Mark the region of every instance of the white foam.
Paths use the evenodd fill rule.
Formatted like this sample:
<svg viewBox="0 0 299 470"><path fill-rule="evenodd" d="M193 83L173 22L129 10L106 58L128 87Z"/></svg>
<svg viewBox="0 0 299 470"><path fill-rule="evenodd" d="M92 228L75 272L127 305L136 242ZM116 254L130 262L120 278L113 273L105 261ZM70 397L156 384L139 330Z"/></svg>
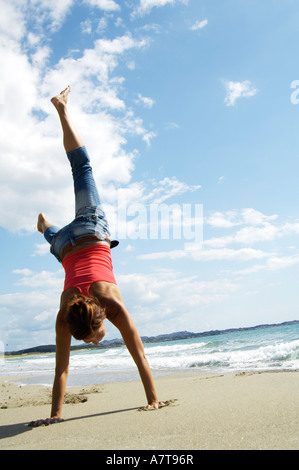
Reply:
<svg viewBox="0 0 299 470"><path fill-rule="evenodd" d="M205 371L222 371L286 369L299 369L299 341L298 336L299 328L291 330L275 328L255 331L225 334L201 338L153 344L145 344L145 352L151 366L154 371L187 369L194 368ZM94 373L102 376L106 375L110 380L116 372L134 374L137 368L125 346L114 348L71 352L70 367L70 374L82 377L80 382L84 383L84 376L89 377ZM13 357L0 361L0 374L9 376L18 375L22 376L31 375L37 380L43 381L45 376L53 377L55 365L55 353L32 356Z"/></svg>

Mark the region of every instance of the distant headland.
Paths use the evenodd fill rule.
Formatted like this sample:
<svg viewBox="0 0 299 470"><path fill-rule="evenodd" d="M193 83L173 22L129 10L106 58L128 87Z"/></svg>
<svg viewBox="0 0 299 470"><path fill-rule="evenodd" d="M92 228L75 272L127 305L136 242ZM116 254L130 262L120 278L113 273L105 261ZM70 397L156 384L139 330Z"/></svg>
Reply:
<svg viewBox="0 0 299 470"><path fill-rule="evenodd" d="M182 340L192 338L224 334L252 330L299 324L299 320L295 320L293 321L288 321L277 324L262 324L251 327L233 328L222 330L213 330L197 333L187 331L183 331L167 334L163 334L156 336L141 336L143 343L156 343ZM117 338L110 340L104 340L97 346L89 344L84 344L73 346L71 346L71 350L98 349L103 349L119 347L124 345L123 340ZM5 356L21 355L26 354L54 353L56 349L56 345L41 345L35 347L9 352L5 352Z"/></svg>

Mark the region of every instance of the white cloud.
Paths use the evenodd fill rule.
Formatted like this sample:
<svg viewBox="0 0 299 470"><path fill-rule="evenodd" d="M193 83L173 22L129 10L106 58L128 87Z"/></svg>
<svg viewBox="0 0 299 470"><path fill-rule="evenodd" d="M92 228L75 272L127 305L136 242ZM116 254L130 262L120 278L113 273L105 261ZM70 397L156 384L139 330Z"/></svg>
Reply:
<svg viewBox="0 0 299 470"><path fill-rule="evenodd" d="M166 122L164 128L166 130L173 130L180 129L180 125L178 123L174 122Z"/></svg>
<svg viewBox="0 0 299 470"><path fill-rule="evenodd" d="M201 21L196 21L195 24L192 25L190 29L193 31L197 31L202 29L208 24L208 20L206 19L205 19Z"/></svg>
<svg viewBox="0 0 299 470"><path fill-rule="evenodd" d="M134 69L135 71L135 62L131 60L127 63L127 67L128 69L133 71Z"/></svg>
<svg viewBox="0 0 299 470"><path fill-rule="evenodd" d="M203 249L202 251L192 252L191 251L193 259L201 260L203 261L224 260L242 262L246 262L253 259L258 259L269 258L270 254L261 250L251 248L231 249L225 248L220 249Z"/></svg>
<svg viewBox="0 0 299 470"><path fill-rule="evenodd" d="M119 239L145 239L151 236L155 239L159 238L159 234L163 234L163 238L167 237L168 233L174 234L183 233L193 237L194 221L187 211L183 212L182 207L178 204L165 202L180 195L193 192L199 189L199 186L192 186L180 181L176 177L170 178L166 177L161 180L152 180L133 183L117 190L110 187L109 195L112 206L108 208L109 214L109 221L111 230ZM197 223L200 227L201 220Z"/></svg>
<svg viewBox="0 0 299 470"><path fill-rule="evenodd" d="M34 54L32 54L32 62L34 66L35 67L40 70L45 66L50 56L52 51L51 50L48 46L43 46L38 48Z"/></svg>
<svg viewBox="0 0 299 470"><path fill-rule="evenodd" d="M204 245L216 248L224 247L228 245L233 243L237 243L246 245L250 245L255 243L262 242L271 241L278 237L282 236L283 230L281 227L272 225L266 222L262 227L258 227L254 226L245 227L239 230L234 234L222 237L217 237L205 240Z"/></svg>
<svg viewBox="0 0 299 470"><path fill-rule="evenodd" d="M104 17L103 17L99 20L96 31L99 34L101 34L106 30L107 26L108 23L106 18Z"/></svg>
<svg viewBox="0 0 299 470"><path fill-rule="evenodd" d="M8 343L8 350L19 349L41 344L53 344L55 341L55 320L59 307L59 302L60 294L63 289L63 269L53 272L48 271L36 272L27 268L16 269L12 272L17 276L15 284L20 290L13 293L0 295L0 330L5 338L5 342Z"/></svg>
<svg viewBox="0 0 299 470"><path fill-rule="evenodd" d="M87 34L91 34L92 30L92 23L90 19L88 17L88 19L80 23L82 33Z"/></svg>
<svg viewBox="0 0 299 470"><path fill-rule="evenodd" d="M14 274L22 276L15 284L17 286L24 286L29 287L34 290L41 287L47 290L51 290L52 289L58 291L62 287L63 273L63 268L57 272L50 272L44 270L40 272L35 272L29 269L25 268L23 269L17 269L13 270Z"/></svg>
<svg viewBox="0 0 299 470"><path fill-rule="evenodd" d="M177 3L179 3L188 4L188 0L140 0L139 4L134 10L132 15L133 17L138 15L142 16L146 14L149 14L154 7L162 7L169 4L169 5L173 5Z"/></svg>
<svg viewBox="0 0 299 470"><path fill-rule="evenodd" d="M151 145L151 140L157 136L157 134L153 131L149 132L146 132L148 133L144 134L142 138L145 143L146 143L148 147Z"/></svg>
<svg viewBox="0 0 299 470"><path fill-rule="evenodd" d="M233 233L220 237L214 237L204 240L204 246L215 248L221 248L234 243L249 245L265 242L269 242L278 238L299 232L299 226L298 222L282 224L277 223L278 216L276 214L268 216L252 208L247 208L239 211L215 212L206 217L205 223L214 228L235 229L238 227L243 226L242 228L238 229Z"/></svg>
<svg viewBox="0 0 299 470"><path fill-rule="evenodd" d="M246 224L251 225L262 225L268 222L275 221L278 217L276 214L268 216L252 208L245 208L241 210L234 210L223 212L215 211L205 218L205 223L213 227L220 228L231 228L237 226Z"/></svg>
<svg viewBox="0 0 299 470"><path fill-rule="evenodd" d="M205 218L205 223L214 227L221 228L229 228L233 227L239 223L236 220L236 212L234 211L229 211L224 213L220 212L217 211Z"/></svg>
<svg viewBox="0 0 299 470"><path fill-rule="evenodd" d="M259 271L275 271L290 268L295 265L299 263L299 253L291 256L282 256L284 255L279 256L274 254L267 259L265 264L259 264L251 266L247 268L236 271L235 274L240 275L246 275L255 273Z"/></svg>
<svg viewBox="0 0 299 470"><path fill-rule="evenodd" d="M234 106L237 100L244 97L251 97L255 95L258 91L248 79L242 82L224 81L224 84L226 89L226 93L225 102L227 106Z"/></svg>
<svg viewBox="0 0 299 470"><path fill-rule="evenodd" d="M248 263L257 260L263 260L263 264L257 264L246 267L234 272L234 274L243 275L254 273L262 270L275 271L291 267L299 263L299 256L297 253L285 254L283 248L278 249L277 242L274 246L270 244L279 238L291 236L299 232L299 225L297 221L285 223L277 223L277 215L268 216L260 212L253 209L246 208L239 211L231 211L224 213L217 212L210 215L206 220L214 229L223 228L232 232L226 236L209 238L204 240L202 247L190 251L183 249L155 252L139 255L139 259L148 261L163 260L172 260L177 261L185 259L191 259L198 262L210 262L217 261L221 262ZM253 248L253 244L263 244L263 249ZM244 247L235 247L239 244ZM245 225L241 229L239 225Z"/></svg>
<svg viewBox="0 0 299 470"><path fill-rule="evenodd" d="M200 189L201 185L189 185L179 180L175 177L169 178L171 177L166 177L161 180L157 181L153 181L153 188L147 195L147 200L149 200L154 204L159 204L172 197L180 195L187 192L194 192Z"/></svg>
<svg viewBox="0 0 299 470"><path fill-rule="evenodd" d="M47 243L42 243L40 244L35 244L35 250L32 256L44 256L49 254L50 248L49 244Z"/></svg>
<svg viewBox="0 0 299 470"><path fill-rule="evenodd" d="M299 263L299 255L294 255L296 256L274 256L269 259L267 263L267 267L271 270L278 270L287 268Z"/></svg>
<svg viewBox="0 0 299 470"><path fill-rule="evenodd" d="M141 255L140 254L139 259L146 260L169 259L173 260L177 259L190 258L197 261L229 261L246 262L250 260L268 258L272 254L263 251L250 248L232 249L227 248L207 249L206 248L197 251L189 250L178 250L159 252Z"/></svg>
<svg viewBox="0 0 299 470"><path fill-rule="evenodd" d="M268 216L252 208L247 208L237 211L215 212L206 217L205 223L216 229L222 228L228 230L233 228L236 232L220 237L214 237L204 240L204 246L214 248L223 248L230 244L236 243L246 245L250 245L262 242L268 242L274 240L279 237L281 237L289 231L291 232L291 224L286 227L284 225L274 224L278 217L276 214ZM235 230L242 225L243 227Z"/></svg>
<svg viewBox="0 0 299 470"><path fill-rule="evenodd" d="M45 33L48 28L53 32L57 31L61 26L64 22L66 17L70 11L73 4L74 4L74 0L61 0L57 1L41 0L29 0L27 4L23 0L23 7L25 12L27 6L27 12L29 12L30 10L31 20L35 21L36 27L43 29L46 24Z"/></svg>
<svg viewBox="0 0 299 470"><path fill-rule="evenodd" d="M257 225L266 223L272 221L276 220L278 217L277 213L270 216L268 216L252 208L246 208L242 210L240 214L245 224L247 223L251 225Z"/></svg>
<svg viewBox="0 0 299 470"><path fill-rule="evenodd" d="M118 283L124 296L124 301L136 322L137 321L139 330L142 335L146 335L157 334L157 331L162 332L177 331L186 329L186 321L188 325L188 330L199 331L201 321L199 317L200 308L210 305L214 305L227 299L239 289L239 284L224 278L211 281L201 281L198 276L184 276L178 271L167 269L159 269L154 272L146 274L136 273L118 276ZM192 315L194 311L198 312L196 316ZM159 324L157 329L157 318L159 318Z"/></svg>
<svg viewBox="0 0 299 470"><path fill-rule="evenodd" d="M72 1L52 2L39 2L31 0L29 11L26 1L13 4L1 1L5 22L0 21L0 52L5 67L0 68L1 108L0 118L1 132L0 141L2 151L0 165L0 182L2 190L0 196L0 220L3 227L10 230L35 230L36 216L42 210L57 226L67 223L74 217L74 203L71 173L62 145L61 130L56 112L50 102L50 98L70 83L72 87L69 104L71 114L91 156L95 175L101 182L103 200L107 192L106 187L112 180L114 185L129 184L134 166L136 151L129 152L125 150L127 135L140 136L148 145L155 134L145 129L142 120L134 115L133 110L128 110L120 95L124 80L115 73L120 61L126 62L127 51L141 50L148 45L148 40L134 38L129 34L111 39L99 39L88 49L76 54L77 58L69 57L62 58L49 70L45 66L52 52L44 43L38 25L50 20L51 28L58 27L58 12L62 14L61 21L65 19ZM36 31L32 32L28 39L29 50L21 41L26 34L26 21L29 14L32 24L36 24ZM6 28L6 24L16 24L16 28ZM108 8L108 3L100 3ZM30 9L37 8L36 13ZM113 111L119 113L114 117Z"/></svg>
<svg viewBox="0 0 299 470"><path fill-rule="evenodd" d="M299 222L297 221L296 221L292 223L289 222L285 224L283 228L284 228L285 233L288 233L293 234L291 233L299 234Z"/></svg>
<svg viewBox="0 0 299 470"><path fill-rule="evenodd" d="M266 223L261 227L245 227L237 232L235 236L233 241L238 242L236 243L250 244L262 241L269 241L274 239L278 236L280 232L280 228L270 224Z"/></svg>
<svg viewBox="0 0 299 470"><path fill-rule="evenodd" d="M19 9L15 8L13 4L10 0L0 0L0 8L1 12L0 19L0 26L1 42L5 42L11 39L16 40L20 40L24 36L26 29L25 19L22 12L21 8Z"/></svg>
<svg viewBox="0 0 299 470"><path fill-rule="evenodd" d="M61 26L65 20L66 15L69 13L74 2L74 0L59 0L59 2L50 2L47 0L43 0L40 4L40 5L44 11L48 8L49 9L50 15L53 21L52 28L56 28Z"/></svg>
<svg viewBox="0 0 299 470"><path fill-rule="evenodd" d="M137 103L140 103L144 105L144 106L148 108L152 108L156 101L151 98L142 96L139 92L138 97L138 99L134 101Z"/></svg>
<svg viewBox="0 0 299 470"><path fill-rule="evenodd" d="M239 284L224 278L211 281L201 281L198 276L182 276L181 272L169 269L159 269L154 272L148 273L133 272L125 275L116 275L118 284L123 295L124 302L134 319L142 335L151 335L186 329L184 325L188 322L188 329L197 331L202 327L198 315L194 316L194 309L198 312L200 308L214 305L227 299L239 290ZM41 344L53 344L55 340L55 319L59 306L59 280L60 272L36 272L26 269L21 269L14 272L21 277L16 283L25 291L12 294L0 295L0 307L2 313L0 317L0 330L6 333L1 339L8 343L8 350L23 348ZM112 338L117 335L116 329L112 329ZM56 286L52 285L56 278ZM62 286L62 277L60 281Z"/></svg>
<svg viewBox="0 0 299 470"><path fill-rule="evenodd" d="M113 0L83 0L85 4L89 4L87 5L93 6L105 11L116 11L120 10L120 5Z"/></svg>
<svg viewBox="0 0 299 470"><path fill-rule="evenodd" d="M0 330L3 334L2 338L8 346L8 350L16 350L42 344L54 344L55 340L55 320L59 306L59 292L51 290L33 290L26 292L15 292L11 294L0 295L0 307L1 311L0 322Z"/></svg>

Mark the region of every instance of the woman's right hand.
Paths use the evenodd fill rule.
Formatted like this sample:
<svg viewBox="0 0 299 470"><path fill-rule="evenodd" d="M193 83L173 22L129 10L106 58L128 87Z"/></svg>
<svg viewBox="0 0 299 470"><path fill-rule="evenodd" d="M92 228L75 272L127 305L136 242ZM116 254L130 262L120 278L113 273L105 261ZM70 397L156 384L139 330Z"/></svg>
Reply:
<svg viewBox="0 0 299 470"><path fill-rule="evenodd" d="M31 427L36 427L43 426L43 425L47 426L51 424L59 423L64 421L64 419L60 418L55 418L55 417L53 418L41 419L28 423L28 426Z"/></svg>

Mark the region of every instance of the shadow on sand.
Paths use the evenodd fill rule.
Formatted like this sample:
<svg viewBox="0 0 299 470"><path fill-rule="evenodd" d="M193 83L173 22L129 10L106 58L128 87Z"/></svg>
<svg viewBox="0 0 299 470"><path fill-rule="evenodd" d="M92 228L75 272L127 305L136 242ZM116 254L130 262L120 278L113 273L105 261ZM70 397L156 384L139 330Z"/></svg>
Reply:
<svg viewBox="0 0 299 470"><path fill-rule="evenodd" d="M16 436L25 432L31 431L37 428L34 428L28 425L28 421L24 423L20 423L8 425L0 425L0 440L6 438ZM87 415L70 418L65 420L66 423L70 421L91 418L108 415L118 413L126 412L140 409L139 407L130 408L110 411L99 413Z"/></svg>
<svg viewBox="0 0 299 470"><path fill-rule="evenodd" d="M0 425L0 440L6 438L16 436L25 432L31 431L36 428L29 426L28 422L20 423L8 425ZM71 421L84 419L91 418L125 412L137 410L138 411L146 411L146 407L132 407L134 408L129 408L98 413L94 414L80 416L67 419L62 423ZM166 406L173 405L177 402L177 399L173 399L171 400L166 400L161 408ZM55 425L61 424L60 422ZM44 425L41 426L44 427Z"/></svg>

